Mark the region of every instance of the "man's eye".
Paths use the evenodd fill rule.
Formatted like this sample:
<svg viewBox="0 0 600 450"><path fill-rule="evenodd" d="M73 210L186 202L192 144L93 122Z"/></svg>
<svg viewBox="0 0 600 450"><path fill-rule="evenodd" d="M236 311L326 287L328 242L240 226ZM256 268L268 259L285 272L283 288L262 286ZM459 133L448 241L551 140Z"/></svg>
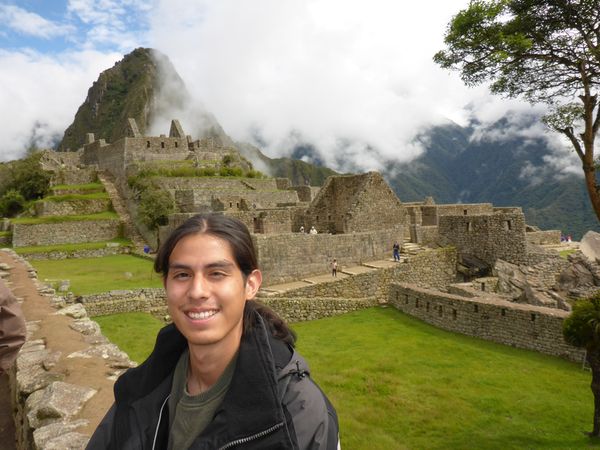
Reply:
<svg viewBox="0 0 600 450"><path fill-rule="evenodd" d="M173 278L178 279L184 279L189 277L189 274L185 273L175 273L173 276Z"/></svg>
<svg viewBox="0 0 600 450"><path fill-rule="evenodd" d="M211 275L210 276L214 278L221 278L227 275L223 272L213 272L209 274Z"/></svg>

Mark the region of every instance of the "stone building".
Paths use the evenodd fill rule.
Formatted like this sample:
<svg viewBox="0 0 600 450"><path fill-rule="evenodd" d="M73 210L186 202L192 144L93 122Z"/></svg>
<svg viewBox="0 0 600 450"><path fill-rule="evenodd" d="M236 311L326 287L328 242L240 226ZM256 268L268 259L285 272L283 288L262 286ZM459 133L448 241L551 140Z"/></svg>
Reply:
<svg viewBox="0 0 600 450"><path fill-rule="evenodd" d="M305 227L307 229L313 226L320 232L336 234L391 229L405 225L407 217L406 210L396 195L378 172L371 172L363 174L329 177L307 211Z"/></svg>

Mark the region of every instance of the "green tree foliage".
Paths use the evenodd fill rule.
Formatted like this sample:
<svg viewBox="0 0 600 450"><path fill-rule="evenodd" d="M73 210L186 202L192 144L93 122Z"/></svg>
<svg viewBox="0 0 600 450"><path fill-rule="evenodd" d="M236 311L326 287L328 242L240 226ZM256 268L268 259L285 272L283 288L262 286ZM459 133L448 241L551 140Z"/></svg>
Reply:
<svg viewBox="0 0 600 450"><path fill-rule="evenodd" d="M152 185L140 193L140 201L138 209L138 216L142 222L152 230L156 230L161 225L166 225L168 222L168 216L175 211L175 207L174 202L170 194L166 191L156 186Z"/></svg>
<svg viewBox="0 0 600 450"><path fill-rule="evenodd" d="M563 335L566 341L575 346L586 349L586 358L592 370L592 377L591 388L594 398L594 408L593 429L589 436L600 437L600 291L590 298L580 300L575 303L571 314L563 323Z"/></svg>
<svg viewBox="0 0 600 450"><path fill-rule="evenodd" d="M532 103L547 103L551 112L543 121L552 129L565 135L581 160L589 198L596 215L600 221L600 188L597 183L595 171L594 143L600 124L600 108L598 104L597 91L600 84L600 0L473 0L466 9L460 11L450 22L445 37L446 49L434 55L434 61L444 68L460 71L463 81L469 86L491 81L491 92L512 97L523 97Z"/></svg>
<svg viewBox="0 0 600 450"><path fill-rule="evenodd" d="M7 217L14 217L18 214L24 210L26 201L21 193L13 189L6 191L0 199L0 216Z"/></svg>
<svg viewBox="0 0 600 450"><path fill-rule="evenodd" d="M0 183L0 195L3 195L10 190L17 190L27 200L42 198L48 192L51 177L49 173L43 170L40 164L41 152L35 152L23 159L9 162L4 165L0 173L2 179Z"/></svg>

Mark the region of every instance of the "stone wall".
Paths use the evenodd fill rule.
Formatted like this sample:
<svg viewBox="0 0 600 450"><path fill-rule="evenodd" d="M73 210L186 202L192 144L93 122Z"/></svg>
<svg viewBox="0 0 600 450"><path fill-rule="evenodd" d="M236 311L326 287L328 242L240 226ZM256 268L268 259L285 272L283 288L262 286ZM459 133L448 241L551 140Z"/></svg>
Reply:
<svg viewBox="0 0 600 450"><path fill-rule="evenodd" d="M360 299L365 298L373 299L380 304L388 301L390 284L394 282L413 283L418 286L431 287L441 289L456 281L455 271L457 256L455 249L451 248L432 250L409 257L406 263L401 263L389 268L378 269L344 278L334 278L330 281L301 287L287 291L280 296L309 299L326 298ZM344 271L344 265L340 264L339 270ZM271 298L279 296L270 294Z"/></svg>
<svg viewBox="0 0 600 450"><path fill-rule="evenodd" d="M545 231L526 232L527 243L531 244L540 245L556 245L560 244L561 234L561 230L547 230Z"/></svg>
<svg viewBox="0 0 600 450"><path fill-rule="evenodd" d="M226 192L231 190L236 191L240 190L245 191L251 190L264 191L278 191L276 179L248 179L242 180L237 178L219 177L152 177L152 179L165 189L175 190L200 189ZM252 185L251 189L248 185Z"/></svg>
<svg viewBox="0 0 600 450"><path fill-rule="evenodd" d="M226 190L211 190L198 187L195 189L175 190L169 189L175 199L179 209L183 212L192 212L206 210L207 207L211 207L213 200L220 200L226 209L241 209L241 200L244 200L250 209L268 209L277 207L283 204L289 204L294 205L299 201L295 191L264 191L245 189L242 187L237 190L232 189Z"/></svg>
<svg viewBox="0 0 600 450"><path fill-rule="evenodd" d="M525 220L521 211L506 211L502 210L492 214L457 216L440 216L439 221L439 236L458 248L459 253L472 255L492 266L498 258L513 263L518 264L527 262L527 253L525 231Z"/></svg>
<svg viewBox="0 0 600 450"><path fill-rule="evenodd" d="M21 256L29 260L59 260L68 259L91 258L97 258L121 254L130 254L131 248L127 246L116 245L114 246L108 245L105 247L96 249L74 250L66 251L60 250L56 250L48 252L36 253L28 253L20 252Z"/></svg>
<svg viewBox="0 0 600 450"><path fill-rule="evenodd" d="M47 216L84 215L93 214L109 210L111 204L110 199L87 199L75 200L53 201L37 201L35 204L35 216Z"/></svg>
<svg viewBox="0 0 600 450"><path fill-rule="evenodd" d="M98 179L95 168L82 168L70 167L67 169L59 169L54 171L51 181L51 186L60 185L71 185L86 184L94 182ZM62 152L66 154L71 152ZM79 159L79 155L77 155L77 160Z"/></svg>
<svg viewBox="0 0 600 450"><path fill-rule="evenodd" d="M557 356L579 362L583 361L583 350L567 345L562 336L562 322L569 313L557 309L513 303L490 294L469 298L418 287L414 285L395 283L390 286L389 303L401 311L440 328L512 346L536 351L553 356Z"/></svg>
<svg viewBox="0 0 600 450"><path fill-rule="evenodd" d="M479 204L461 204L439 205L420 205L422 225L429 226L438 225L440 217L451 215L454 216L467 216L474 215L489 214L493 212L493 205L490 203L483 203Z"/></svg>
<svg viewBox="0 0 600 450"><path fill-rule="evenodd" d="M110 240L119 237L121 227L119 219L111 219L107 220L83 221L74 221L55 223L25 224L13 223L13 247L19 247L49 245L81 243L88 242L98 242Z"/></svg>
<svg viewBox="0 0 600 450"><path fill-rule="evenodd" d="M253 239L265 280L265 284L271 284L300 279L308 275L319 274L329 271L329 264L333 258L337 258L340 265L345 266L360 264L364 261L375 260L388 257L391 245L395 241L401 241L403 234L403 228L395 230L387 230L335 235L321 234L316 235L293 233L270 235L253 234Z"/></svg>
<svg viewBox="0 0 600 450"><path fill-rule="evenodd" d="M104 293L83 296L79 299L90 316L98 316L129 312L150 312L155 308L166 307L166 298L163 288L144 288L146 289L128 290L117 290Z"/></svg>

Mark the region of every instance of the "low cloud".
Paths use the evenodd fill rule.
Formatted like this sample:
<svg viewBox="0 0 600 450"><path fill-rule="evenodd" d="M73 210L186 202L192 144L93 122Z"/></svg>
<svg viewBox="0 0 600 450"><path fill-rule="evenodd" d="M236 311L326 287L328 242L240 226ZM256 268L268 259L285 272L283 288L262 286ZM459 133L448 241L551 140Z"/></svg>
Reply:
<svg viewBox="0 0 600 450"><path fill-rule="evenodd" d="M61 138L65 129L72 121L76 111L86 97L87 91L102 70L113 65L121 56L115 53L107 54L89 51L62 54L60 58L46 56L33 51L25 51L13 52L0 50L0 66L4 68L0 72L0 104L5 105L0 111L0 121L5 125L0 127L0 140L1 144L0 159L4 161L19 158L30 145L41 147L51 147Z"/></svg>

